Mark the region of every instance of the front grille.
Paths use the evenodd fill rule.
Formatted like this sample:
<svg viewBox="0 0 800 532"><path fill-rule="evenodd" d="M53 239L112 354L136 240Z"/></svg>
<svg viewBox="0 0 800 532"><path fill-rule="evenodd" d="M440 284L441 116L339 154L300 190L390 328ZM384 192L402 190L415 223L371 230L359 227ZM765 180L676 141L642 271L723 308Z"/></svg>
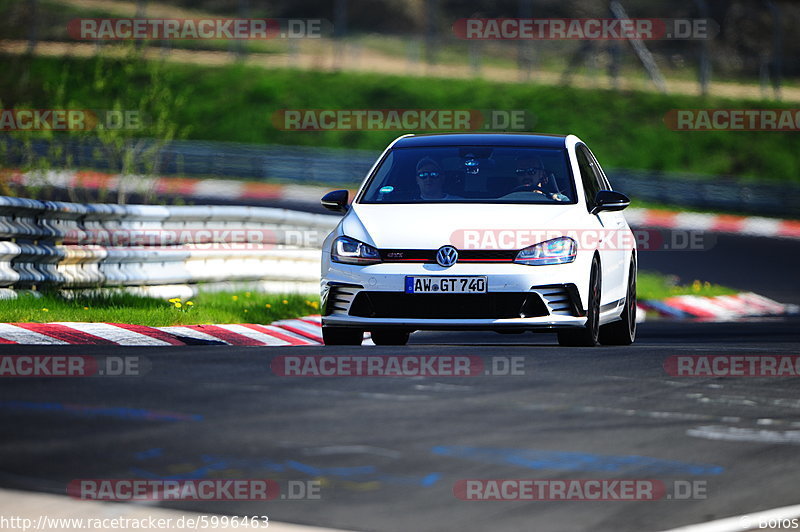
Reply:
<svg viewBox="0 0 800 532"><path fill-rule="evenodd" d="M378 292L362 291L357 294L350 308L350 315L359 317L378 318L441 319L493 319L547 316L548 312L540 297L534 293L443 294L411 294L392 292Z"/></svg>
<svg viewBox="0 0 800 532"><path fill-rule="evenodd" d="M399 249L382 249L378 251L383 262L408 262L435 263L437 250ZM518 253L518 250L458 250L458 262L512 262Z"/></svg>

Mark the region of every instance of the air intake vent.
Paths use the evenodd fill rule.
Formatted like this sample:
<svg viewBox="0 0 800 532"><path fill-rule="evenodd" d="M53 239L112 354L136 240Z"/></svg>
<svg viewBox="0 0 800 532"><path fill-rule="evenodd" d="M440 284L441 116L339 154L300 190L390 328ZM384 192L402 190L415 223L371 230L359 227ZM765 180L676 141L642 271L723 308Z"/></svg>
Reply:
<svg viewBox="0 0 800 532"><path fill-rule="evenodd" d="M336 314L347 315L353 300L358 292L364 288L359 285L337 284L332 284L328 286L327 297L323 296L323 315L338 315Z"/></svg>
<svg viewBox="0 0 800 532"><path fill-rule="evenodd" d="M576 316L583 314L578 312L577 295L577 290L575 285L551 285L549 286L532 287L531 290L536 293L541 297L551 315Z"/></svg>

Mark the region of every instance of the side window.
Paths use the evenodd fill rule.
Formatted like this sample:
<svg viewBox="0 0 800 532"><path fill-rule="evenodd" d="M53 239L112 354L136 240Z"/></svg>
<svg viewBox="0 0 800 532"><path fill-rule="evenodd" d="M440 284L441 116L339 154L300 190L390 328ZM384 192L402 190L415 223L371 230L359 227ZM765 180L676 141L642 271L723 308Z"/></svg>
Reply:
<svg viewBox="0 0 800 532"><path fill-rule="evenodd" d="M587 151L588 155L590 161L598 182L602 190L612 190L612 189L606 175L605 174L596 158L588 147L583 148Z"/></svg>
<svg viewBox="0 0 800 532"><path fill-rule="evenodd" d="M388 181L391 175L394 164L395 153L393 149L386 157L370 181L370 186L366 189L362 199L368 201L381 201L385 200L388 193L384 193L385 186L390 184ZM393 191L396 187L390 185L389 192ZM371 193L367 193L366 190L371 190Z"/></svg>
<svg viewBox="0 0 800 532"><path fill-rule="evenodd" d="M600 186L598 182L591 162L585 148L581 146L576 146L576 152L577 160L580 171L588 210L592 209L594 205L594 201L598 191L600 190Z"/></svg>

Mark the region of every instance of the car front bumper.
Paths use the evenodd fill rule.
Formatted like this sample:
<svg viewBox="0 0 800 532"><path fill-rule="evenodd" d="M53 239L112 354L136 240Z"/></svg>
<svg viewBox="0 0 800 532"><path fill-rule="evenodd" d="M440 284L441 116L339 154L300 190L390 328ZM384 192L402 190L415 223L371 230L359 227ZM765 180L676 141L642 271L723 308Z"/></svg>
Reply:
<svg viewBox="0 0 800 532"><path fill-rule="evenodd" d="M458 263L450 268L428 263L382 263L364 266L330 262L330 254L324 253L322 264L321 294L323 325L364 329L393 328L412 330L553 330L585 326L586 320L584 312L591 258L587 261L579 254L575 262L560 265L530 266L511 263ZM485 276L487 280L487 296L476 296L472 294L435 294L404 294L406 276ZM527 305L519 312L515 306L519 301ZM452 305L452 315L448 315L447 305Z"/></svg>

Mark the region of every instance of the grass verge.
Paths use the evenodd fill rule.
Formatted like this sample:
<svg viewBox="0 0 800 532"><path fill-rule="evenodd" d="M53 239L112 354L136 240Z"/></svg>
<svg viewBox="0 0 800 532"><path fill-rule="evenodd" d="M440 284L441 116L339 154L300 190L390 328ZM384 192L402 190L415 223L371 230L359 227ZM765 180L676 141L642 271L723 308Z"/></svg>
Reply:
<svg viewBox="0 0 800 532"><path fill-rule="evenodd" d="M189 325L198 324L251 323L267 324L280 319L294 318L319 312L319 296L262 294L253 292L220 292L216 293L202 293L190 299L170 301L121 293L105 295L89 295L66 299L55 294L43 294L39 296L24 293L14 300L0 300L0 322L105 322L137 324L151 326Z"/></svg>
<svg viewBox="0 0 800 532"><path fill-rule="evenodd" d="M736 175L758 180L800 181L800 156L794 134L778 132L714 131L679 132L670 130L664 123L664 114L673 109L732 108L738 109L791 108L791 104L771 101L734 99L496 82L472 79L445 79L375 74L317 72L238 65L211 66L171 63L162 83L177 95L189 90L183 104L175 107L171 118L178 130L187 130L190 139L371 149L381 150L402 131L392 130L295 131L282 129L272 122L274 114L281 109L424 109L525 110L533 121L531 129L543 133L574 133L586 140L605 167L697 173L704 175ZM91 86L96 59L10 56L2 58L6 71L0 80L0 100L6 108L19 107L46 109L56 106L47 87L62 87L70 108L112 109L116 96L127 94L125 89L146 83L145 66L117 63L104 64L109 82L100 93ZM118 102L124 109L134 103Z"/></svg>
<svg viewBox="0 0 800 532"><path fill-rule="evenodd" d="M0 322L101 322L126 323L153 326L238 323L254 323L267 324L280 319L294 318L319 312L319 300L317 296L303 295L281 295L244 292L222 292L218 293L202 293L189 300L174 299L170 301L121 293L105 295L81 295L69 300L54 294L42 294L38 296L27 293L14 300L0 300ZM638 296L640 300L664 298L677 295L714 296L737 293L734 289L697 280L687 285L679 284L676 277L652 272L640 272L638 278Z"/></svg>
<svg viewBox="0 0 800 532"><path fill-rule="evenodd" d="M710 283L706 281L696 280L689 284L680 284L677 277L653 272L639 271L637 282L637 296L639 300L658 300L680 295L692 295L709 297L713 296L737 294L737 290L727 287Z"/></svg>

